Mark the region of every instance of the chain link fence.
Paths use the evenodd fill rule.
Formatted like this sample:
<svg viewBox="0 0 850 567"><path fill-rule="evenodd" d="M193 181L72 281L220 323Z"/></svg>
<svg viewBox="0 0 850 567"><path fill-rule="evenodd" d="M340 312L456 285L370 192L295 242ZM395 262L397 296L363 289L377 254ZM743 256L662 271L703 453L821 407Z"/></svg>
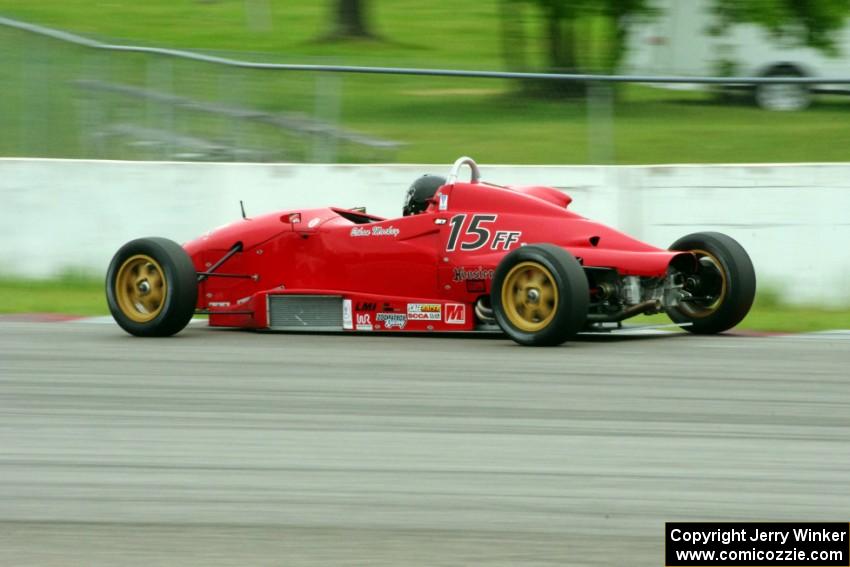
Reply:
<svg viewBox="0 0 850 567"><path fill-rule="evenodd" d="M744 94L753 83L812 84L815 78L701 78L579 75L278 64L268 54L192 52L105 43L0 17L0 128L0 156L149 160L356 163L408 161L447 162L462 154L475 154L480 161L511 163L635 163L659 161L736 161L736 144L748 144L739 135L745 131L763 149L747 155L746 161L816 161L802 156L795 159L787 147L774 138L777 123L758 113L739 101L721 109L715 91L680 87L737 86ZM802 148L808 143L804 118L786 119L786 135L801 137ZM581 95L565 100L551 85L564 81L581 84ZM824 128L841 138L850 136L846 125L836 131L834 118L823 115ZM821 129L811 130L811 142L832 150ZM847 112L844 100L825 106L827 112ZM677 86L679 90L653 88L650 84ZM840 161L838 152L824 159ZM831 83L850 84L850 80L836 79ZM718 123L714 116L724 116L725 124Z"/></svg>
<svg viewBox="0 0 850 567"><path fill-rule="evenodd" d="M0 80L6 87L0 95L0 127L4 133L0 148L1 155L108 159L277 162L394 161L400 142L342 126L340 118L342 86L339 76L306 72L279 73L151 53L98 49L95 43L82 44L0 24Z"/></svg>

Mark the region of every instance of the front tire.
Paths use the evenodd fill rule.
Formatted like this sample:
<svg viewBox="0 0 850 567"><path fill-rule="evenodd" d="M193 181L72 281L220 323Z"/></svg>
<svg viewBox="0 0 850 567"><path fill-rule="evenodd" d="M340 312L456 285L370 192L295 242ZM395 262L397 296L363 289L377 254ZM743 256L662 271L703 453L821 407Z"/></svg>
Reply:
<svg viewBox="0 0 850 567"><path fill-rule="evenodd" d="M694 274L686 278L686 290L697 300L685 302L666 310L668 315L675 323L683 324L685 329L694 334L715 334L728 330L742 321L752 306L756 289L756 279L752 262L743 247L729 236L713 231L688 235L679 239L671 245L670 250L692 252L697 259L697 267Z"/></svg>
<svg viewBox="0 0 850 567"><path fill-rule="evenodd" d="M589 292L587 279L581 266L575 258L565 249L549 244L535 244L521 247L506 255L496 269L491 289L491 301L498 324L507 335L519 344L530 346L552 346L561 344L584 328L588 312Z"/></svg>
<svg viewBox="0 0 850 567"><path fill-rule="evenodd" d="M197 275L192 262L185 250L175 242L164 238L142 238L127 243L115 254L108 269L106 280L106 293L108 305L114 319L124 330L135 336L152 337L170 336L182 330L192 318L197 300Z"/></svg>

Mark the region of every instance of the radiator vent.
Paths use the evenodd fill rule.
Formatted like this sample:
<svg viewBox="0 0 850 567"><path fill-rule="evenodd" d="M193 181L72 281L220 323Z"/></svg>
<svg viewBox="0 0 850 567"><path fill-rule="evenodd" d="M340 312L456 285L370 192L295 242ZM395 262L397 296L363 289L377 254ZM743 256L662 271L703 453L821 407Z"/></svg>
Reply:
<svg viewBox="0 0 850 567"><path fill-rule="evenodd" d="M274 330L284 330L291 331L295 330L310 331L343 331L342 312L342 296L290 295L269 295L268 300L269 329Z"/></svg>

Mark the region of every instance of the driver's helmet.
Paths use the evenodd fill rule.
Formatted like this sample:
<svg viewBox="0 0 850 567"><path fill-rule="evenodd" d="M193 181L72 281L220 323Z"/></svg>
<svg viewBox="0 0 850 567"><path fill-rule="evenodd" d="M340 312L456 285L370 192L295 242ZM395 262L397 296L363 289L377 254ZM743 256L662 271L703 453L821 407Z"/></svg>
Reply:
<svg viewBox="0 0 850 567"><path fill-rule="evenodd" d="M430 201L434 196L437 190L446 183L446 179L442 176L430 175L426 174L418 178L410 187L406 195L405 202L403 209L403 215L408 216L418 214L426 210Z"/></svg>

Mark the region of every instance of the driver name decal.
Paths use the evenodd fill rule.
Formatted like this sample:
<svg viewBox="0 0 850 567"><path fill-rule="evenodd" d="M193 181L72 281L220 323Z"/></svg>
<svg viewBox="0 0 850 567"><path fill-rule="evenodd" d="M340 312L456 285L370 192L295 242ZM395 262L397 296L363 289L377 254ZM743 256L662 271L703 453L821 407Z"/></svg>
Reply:
<svg viewBox="0 0 850 567"><path fill-rule="evenodd" d="M391 226L384 227L378 226L374 226L370 229L359 226L356 226L351 229L350 234L351 237L388 236L395 237L401 232L398 228Z"/></svg>
<svg viewBox="0 0 850 567"><path fill-rule="evenodd" d="M512 246L518 243L522 235L522 231L513 231L501 230L493 232L484 225L498 221L498 214L476 214L471 216L468 223L465 223L467 214L459 214L452 217L449 221L451 228L446 248L449 252L454 251L459 247L461 251L472 251L487 248L491 250L510 250Z"/></svg>

